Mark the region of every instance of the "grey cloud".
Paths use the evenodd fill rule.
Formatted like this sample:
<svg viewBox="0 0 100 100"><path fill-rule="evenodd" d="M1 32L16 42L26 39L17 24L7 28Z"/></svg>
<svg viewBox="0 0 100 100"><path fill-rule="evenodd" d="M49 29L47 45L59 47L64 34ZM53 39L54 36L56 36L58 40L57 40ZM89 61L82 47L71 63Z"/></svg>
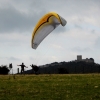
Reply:
<svg viewBox="0 0 100 100"><path fill-rule="evenodd" d="M36 58L30 57L29 58L30 60L34 61L35 59Z"/></svg>
<svg viewBox="0 0 100 100"><path fill-rule="evenodd" d="M75 47L71 49L73 50L71 51L83 52L89 52L91 49L89 47L83 48L79 47Z"/></svg>
<svg viewBox="0 0 100 100"><path fill-rule="evenodd" d="M44 14L46 13L46 10L40 10L39 14L38 12L38 8L37 11L32 10L34 11L31 13L29 12L28 14L23 12L23 13L16 9L12 6L10 6L10 7L2 9L0 9L0 22L1 20L0 25L0 33L9 33L15 31L23 32L28 31L30 31L31 29L31 32L38 21L43 15ZM63 29L61 25L57 30L56 28L57 32L59 32L66 31L64 27Z"/></svg>
<svg viewBox="0 0 100 100"><path fill-rule="evenodd" d="M91 10L91 7L95 7L93 6L99 7L100 3L100 1L98 0L96 2L93 0L88 0L90 1L84 0L84 2L79 0L73 1L75 0L69 1L71 0L62 0L64 1L58 0L50 0L52 1L44 0L38 0L40 1L32 0L17 0L13 0L6 3L5 1L5 6L2 6L1 4L0 11L0 33L9 33L13 31L18 31L23 32L32 30L30 31L32 31L35 25L40 18L46 13L50 11L55 11L60 14L61 14L61 16L65 18L66 17L67 22L68 20L68 24L70 24L70 21L73 19L69 18L74 15L77 16L78 21L79 21L83 22L84 16L88 16L88 14L87 10ZM61 27L60 27L56 29L56 32L59 32L66 31L66 29ZM75 27L81 28L80 26L76 24ZM89 12L90 16L93 16L90 14ZM23 12L25 11L26 9L26 12ZM22 12L23 9L24 11ZM94 16L95 12L93 15ZM72 24L74 24L73 22Z"/></svg>
<svg viewBox="0 0 100 100"><path fill-rule="evenodd" d="M94 48L100 49L100 38L99 36L95 42Z"/></svg>
<svg viewBox="0 0 100 100"><path fill-rule="evenodd" d="M75 28L83 29L82 28L80 24L74 24Z"/></svg>
<svg viewBox="0 0 100 100"><path fill-rule="evenodd" d="M91 33L93 33L94 35L95 31L94 28L92 31L91 29Z"/></svg>
<svg viewBox="0 0 100 100"><path fill-rule="evenodd" d="M31 14L23 13L19 11L13 7L8 7L10 8L0 9L0 33L6 32L7 33L14 31L19 31L23 32L27 31L32 30L35 25L40 17L40 16L42 12L38 13L34 12Z"/></svg>
<svg viewBox="0 0 100 100"><path fill-rule="evenodd" d="M15 57L10 57L6 59L14 61L20 61L20 59Z"/></svg>

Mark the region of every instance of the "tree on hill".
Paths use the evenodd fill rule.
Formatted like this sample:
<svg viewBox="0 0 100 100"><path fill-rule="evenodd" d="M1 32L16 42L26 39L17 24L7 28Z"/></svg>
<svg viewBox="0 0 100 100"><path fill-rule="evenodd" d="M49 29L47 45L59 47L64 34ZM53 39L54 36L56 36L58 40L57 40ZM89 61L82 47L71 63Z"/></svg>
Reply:
<svg viewBox="0 0 100 100"><path fill-rule="evenodd" d="M3 75L7 75L9 72L10 71L6 65L2 65L1 67L0 65L0 74Z"/></svg>
<svg viewBox="0 0 100 100"><path fill-rule="evenodd" d="M68 74L68 72L66 68L58 68L59 75L60 74Z"/></svg>

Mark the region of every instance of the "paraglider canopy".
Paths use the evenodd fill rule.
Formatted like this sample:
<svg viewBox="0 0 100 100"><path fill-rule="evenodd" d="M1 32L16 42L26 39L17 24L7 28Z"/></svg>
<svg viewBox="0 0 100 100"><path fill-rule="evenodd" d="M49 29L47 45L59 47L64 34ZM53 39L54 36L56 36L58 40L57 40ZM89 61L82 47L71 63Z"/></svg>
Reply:
<svg viewBox="0 0 100 100"><path fill-rule="evenodd" d="M65 26L67 22L66 21L66 20L56 13L55 12L51 12L49 13L48 13L42 17L36 25L34 29L32 34L31 45L33 49L36 49L38 46L48 34L50 34L57 26L61 24L63 26Z"/></svg>

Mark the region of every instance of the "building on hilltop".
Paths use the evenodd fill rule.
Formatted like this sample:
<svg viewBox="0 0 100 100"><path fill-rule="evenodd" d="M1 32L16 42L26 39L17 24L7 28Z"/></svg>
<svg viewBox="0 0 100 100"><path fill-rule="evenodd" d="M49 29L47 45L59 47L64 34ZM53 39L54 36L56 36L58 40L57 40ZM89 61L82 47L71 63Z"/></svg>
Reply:
<svg viewBox="0 0 100 100"><path fill-rule="evenodd" d="M92 58L90 58L82 59L82 55L77 55L77 58L76 62L82 61L90 63L94 63L94 59Z"/></svg>

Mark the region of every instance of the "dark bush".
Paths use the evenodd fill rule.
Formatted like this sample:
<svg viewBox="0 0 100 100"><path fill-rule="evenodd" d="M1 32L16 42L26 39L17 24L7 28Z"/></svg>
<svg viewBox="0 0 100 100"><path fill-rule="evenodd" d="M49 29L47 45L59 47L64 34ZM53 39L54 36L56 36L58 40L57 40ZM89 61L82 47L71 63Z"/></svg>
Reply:
<svg viewBox="0 0 100 100"><path fill-rule="evenodd" d="M68 74L68 72L66 68L58 68L59 74Z"/></svg>
<svg viewBox="0 0 100 100"><path fill-rule="evenodd" d="M0 65L0 74L3 75L7 75L9 72L10 71L6 65L2 65L1 67Z"/></svg>

